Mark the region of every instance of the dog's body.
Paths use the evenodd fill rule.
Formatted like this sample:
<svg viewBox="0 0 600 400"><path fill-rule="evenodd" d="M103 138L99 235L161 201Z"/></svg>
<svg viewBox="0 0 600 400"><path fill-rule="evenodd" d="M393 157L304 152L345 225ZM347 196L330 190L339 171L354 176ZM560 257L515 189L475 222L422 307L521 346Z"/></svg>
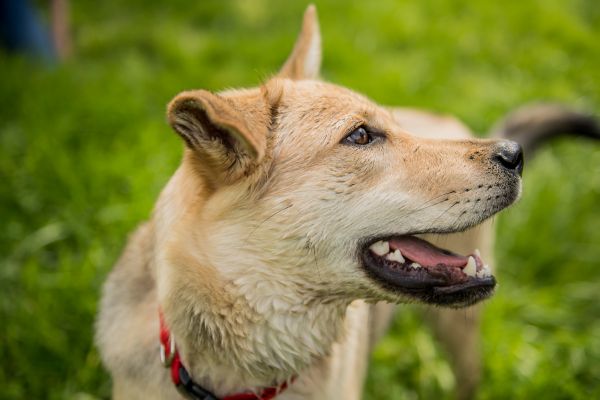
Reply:
<svg viewBox="0 0 600 400"><path fill-rule="evenodd" d="M176 399L180 397L170 380L167 370L160 364L158 354L158 307L154 242L157 234L155 223L149 222L140 227L131 237L128 245L105 286L99 340L107 365L113 367L114 399ZM347 301L325 305L321 310L318 303L307 305L313 310L312 315L301 314L299 318L282 319L280 328L270 334L265 332L265 346L277 346L276 339L280 337L289 342L280 346L296 349L303 345L315 352L322 352L322 357L305 361L309 366L292 367L292 371L302 371L292 386L280 395L280 399L360 399L371 347L384 332L396 306L388 303L367 304L361 300L356 300L349 305ZM476 324L472 320L478 314L437 309L431 322L445 333L439 336L450 346L456 346L455 354L464 360L460 369L466 381L478 382L478 367L477 346L469 343L477 340ZM199 360L199 370L193 375L205 377L205 385L221 395L272 383L271 379L263 381L242 380L240 375L231 365L219 370L217 360L235 354L234 350L211 343ZM446 248L463 253L479 247L485 259L490 259L491 231L487 225L468 231L429 240L435 243L436 239ZM465 137L469 132L456 120L410 110L396 110L399 121L408 128L413 122L415 127L439 127L440 134ZM203 269L186 271L185 280L197 278L202 287L209 277ZM254 309L240 305L240 318L249 320L260 318ZM205 293L215 297L215 303L223 303L224 288L212 287ZM290 371L278 377L274 381L288 378L295 374ZM274 355L266 357L274 360L279 349L264 349ZM252 287L260 292L268 288L253 282ZM168 199L166 203L185 204L186 200ZM319 328L322 338L311 337ZM235 309L235 301L222 307ZM459 323L455 325L454 313L459 313ZM402 115L410 115L406 122L402 122ZM453 325L452 329L443 329L442 325ZM221 388L214 386L214 382L220 382ZM319 274L317 265L312 273ZM325 339L325 343L312 342ZM296 350L305 354L307 350Z"/></svg>
<svg viewBox="0 0 600 400"><path fill-rule="evenodd" d="M104 361L114 378L114 399L176 399L180 397L158 355L159 309L163 312L182 360L194 381L219 396L275 385L296 378L277 399L360 399L370 349L384 331L393 312L392 302L416 301L457 307L470 305L490 295L495 282L480 260L491 259L491 231L487 224L471 229L513 202L520 195L520 151L512 142L472 139L467 128L456 120L409 109L386 109L347 89L316 80L320 62L320 40L314 9L310 8L294 51L278 76L259 88L224 92L217 95L203 91L183 92L169 105L169 121L187 144L183 162L161 194L151 220L136 230L105 285L98 323L97 341ZM461 313L457 322L452 310L440 311L433 322L453 356L464 397L471 393L478 380L477 312ZM391 252L380 256L374 249L383 243L413 255L412 263L388 263ZM480 249L482 257L449 255L407 235L415 234L461 255ZM421 258L440 261L420 265Z"/></svg>

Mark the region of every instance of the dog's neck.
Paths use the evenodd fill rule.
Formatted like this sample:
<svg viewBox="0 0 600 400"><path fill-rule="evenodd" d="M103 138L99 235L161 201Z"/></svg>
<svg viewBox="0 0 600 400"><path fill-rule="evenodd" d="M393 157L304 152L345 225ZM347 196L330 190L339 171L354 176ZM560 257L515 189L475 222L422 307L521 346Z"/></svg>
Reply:
<svg viewBox="0 0 600 400"><path fill-rule="evenodd" d="M307 269L297 265L265 265L260 255L251 251L257 247L250 243L246 246L236 245L244 242L247 234L232 231L183 236L184 232L194 232L193 229L177 227L177 221L195 225L189 205L200 205L193 194L182 190L170 191L172 185L190 188L189 175L184 186L181 181L185 176L179 170L161 196L165 201L159 201L155 215L155 223L161 225L159 231L170 235L155 238L157 251L156 263L159 301L163 309L166 321L174 336L184 364L195 381L220 396L250 389L275 385L302 373L307 368L325 358L331 351L334 342L341 338L346 310L350 302L348 297L324 295L304 277L294 279L294 274ZM284 260L303 263L291 254L287 254ZM162 204L175 205L174 209L162 210Z"/></svg>
<svg viewBox="0 0 600 400"><path fill-rule="evenodd" d="M219 395L224 395L245 390L275 385L301 374L306 368L320 361L329 354L335 341L340 339L348 301L337 300L325 303L314 299L294 299L289 287L285 288L287 293L273 296L273 286L267 289L259 284L263 281L254 282L254 293L251 297L234 282L219 287L218 296L200 295L207 287L197 288L191 284L172 296L166 304L167 319L171 324L182 359L194 379L200 384ZM196 298L193 302L185 303L192 295Z"/></svg>

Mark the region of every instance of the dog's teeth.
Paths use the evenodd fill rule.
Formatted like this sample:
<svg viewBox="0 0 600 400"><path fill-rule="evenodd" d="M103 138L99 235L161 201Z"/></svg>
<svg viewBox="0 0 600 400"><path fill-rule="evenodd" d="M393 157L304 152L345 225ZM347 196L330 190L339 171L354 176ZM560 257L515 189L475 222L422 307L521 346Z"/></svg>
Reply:
<svg viewBox="0 0 600 400"><path fill-rule="evenodd" d="M488 265L485 265L481 270L477 271L476 276L479 278L483 278L490 277L491 275L491 271Z"/></svg>
<svg viewBox="0 0 600 400"><path fill-rule="evenodd" d="M418 263L414 262L410 264L410 267L414 269L418 269L423 267Z"/></svg>
<svg viewBox="0 0 600 400"><path fill-rule="evenodd" d="M388 260L397 262L402 263L406 262L405 261L405 260L401 253L399 249L397 249L393 252L390 252L386 257Z"/></svg>
<svg viewBox="0 0 600 400"><path fill-rule="evenodd" d="M481 254L479 249L475 249L474 251L474 255L475 255L480 258L481 258Z"/></svg>
<svg viewBox="0 0 600 400"><path fill-rule="evenodd" d="M485 277L489 277L493 274L491 274L491 270L488 265L484 265L483 270L482 268L483 276Z"/></svg>
<svg viewBox="0 0 600 400"><path fill-rule="evenodd" d="M467 275L473 277L477 276L476 275L476 264L475 260L473 256L469 256L468 259L467 265L464 267L463 272Z"/></svg>
<svg viewBox="0 0 600 400"><path fill-rule="evenodd" d="M385 254L389 253L389 243L386 241L378 241L370 246L370 250L374 252L376 255L381 256L385 255Z"/></svg>

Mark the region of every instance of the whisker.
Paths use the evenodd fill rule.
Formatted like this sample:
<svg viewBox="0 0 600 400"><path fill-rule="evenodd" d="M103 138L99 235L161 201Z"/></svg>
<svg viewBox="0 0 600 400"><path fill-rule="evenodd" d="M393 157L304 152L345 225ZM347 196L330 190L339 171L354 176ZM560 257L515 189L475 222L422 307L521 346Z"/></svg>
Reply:
<svg viewBox="0 0 600 400"><path fill-rule="evenodd" d="M306 239L308 240L309 249L310 248L313 254L315 265L319 279L319 281L322 281L322 279L316 255L316 250L310 239Z"/></svg>
<svg viewBox="0 0 600 400"><path fill-rule="evenodd" d="M451 190L451 191L441 194L430 199L423 204L426 205L431 202L434 201L439 198L445 196L455 193L456 193L456 190Z"/></svg>
<svg viewBox="0 0 600 400"><path fill-rule="evenodd" d="M459 204L459 202L456 202L450 206L441 213L432 221L430 227L434 227L435 222L437 222L439 218L440 218L444 215L452 208Z"/></svg>
<svg viewBox="0 0 600 400"><path fill-rule="evenodd" d="M246 241L266 222L277 215L278 214L292 207L292 204L289 204L289 205L275 212L268 217L264 220L250 232L250 234L246 237L245 241Z"/></svg>

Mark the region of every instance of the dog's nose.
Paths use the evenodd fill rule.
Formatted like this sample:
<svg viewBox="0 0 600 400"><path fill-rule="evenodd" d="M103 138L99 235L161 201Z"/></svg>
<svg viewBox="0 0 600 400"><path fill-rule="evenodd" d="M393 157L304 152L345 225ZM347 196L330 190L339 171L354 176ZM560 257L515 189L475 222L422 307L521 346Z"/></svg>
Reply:
<svg viewBox="0 0 600 400"><path fill-rule="evenodd" d="M510 171L514 171L520 175L522 174L524 161L523 160L523 153L521 145L513 141L504 141L496 147L492 157L494 161L501 165L504 168Z"/></svg>

